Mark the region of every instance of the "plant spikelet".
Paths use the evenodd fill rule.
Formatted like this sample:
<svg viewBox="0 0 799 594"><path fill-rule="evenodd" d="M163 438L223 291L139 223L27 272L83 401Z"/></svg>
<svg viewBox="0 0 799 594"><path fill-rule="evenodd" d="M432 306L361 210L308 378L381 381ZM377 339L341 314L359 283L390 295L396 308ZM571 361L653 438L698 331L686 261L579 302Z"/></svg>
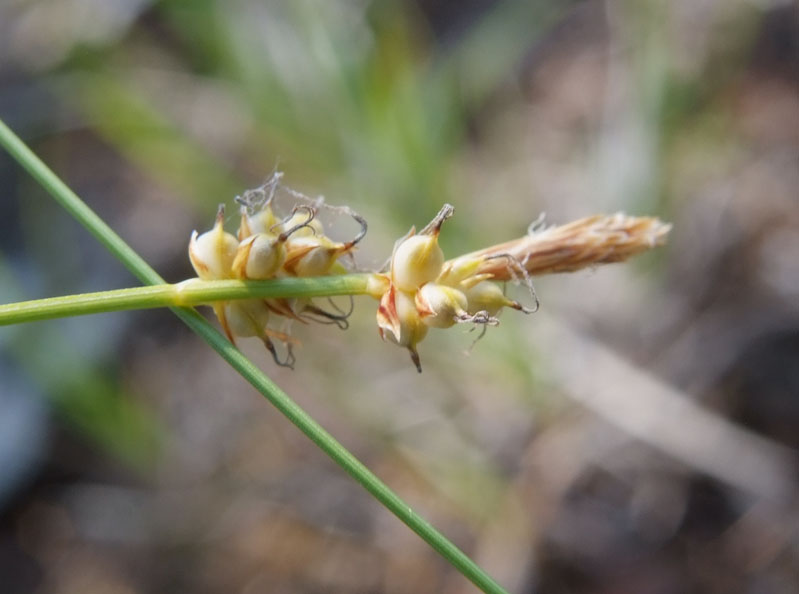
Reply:
<svg viewBox="0 0 799 594"><path fill-rule="evenodd" d="M502 281L517 280L519 271L514 268L514 261L520 263L526 273L532 276L554 273L570 272L602 264L620 262L640 253L664 244L672 226L652 217L635 217L619 213L612 215L594 215L565 225L552 227L530 233L524 237L458 257L447 263L455 269L464 262L480 260L476 273L489 275L493 280Z"/></svg>
<svg viewBox="0 0 799 594"><path fill-rule="evenodd" d="M618 262L665 243L671 226L653 217L635 217L622 214L590 216L562 226L541 227L539 218L523 237L447 260L437 240L444 223L454 214L454 208L446 203L432 221L417 233L413 230L396 242L388 269L370 274L365 292L379 301L376 319L380 337L408 350L416 369L422 371L417 347L431 328L444 329L460 324L470 324L485 327L498 325L501 311L508 308L531 314L539 308L531 278L536 275L574 271L607 263ZM224 208L220 206L213 229L205 233L192 235L189 248L190 259L199 277L206 280L237 279L265 280L289 277L319 277L348 271L340 258L351 253L367 231L366 221L348 207L331 207L280 185L281 174L277 171L265 184L235 199L241 206L241 217L237 237L224 230ZM291 367L295 361L292 348L296 341L285 332L269 327L273 319L322 322L346 329L351 311L344 312L331 302L334 311L325 310L309 299L271 298L212 303L213 309L231 342L235 336L260 338L278 364ZM338 242L326 236L324 225L315 217L322 206L350 216L362 227L350 241ZM502 282L521 282L527 286L534 302L532 309L506 296ZM299 201L290 214L280 220L272 202L280 189ZM285 345L286 357L279 359L274 339Z"/></svg>

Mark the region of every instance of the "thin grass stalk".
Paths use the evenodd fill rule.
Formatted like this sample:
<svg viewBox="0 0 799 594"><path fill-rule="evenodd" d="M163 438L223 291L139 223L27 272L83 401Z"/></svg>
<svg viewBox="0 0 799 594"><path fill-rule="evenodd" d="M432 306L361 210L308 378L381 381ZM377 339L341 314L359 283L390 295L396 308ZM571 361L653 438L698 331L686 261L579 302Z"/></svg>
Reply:
<svg viewBox="0 0 799 594"><path fill-rule="evenodd" d="M504 589L470 558L418 514L327 432L195 310L187 307L170 307L171 311L200 336L282 413L324 452L388 509L439 553L454 567L483 591L489 593L506 593ZM0 143L14 158L39 183L142 282L149 285L164 285L164 280L97 215L0 120Z"/></svg>
<svg viewBox="0 0 799 594"><path fill-rule="evenodd" d="M208 305L215 301L228 301L233 299L322 297L365 294L370 274L347 274L334 276L309 278L286 278L262 281L234 280L205 281L198 279L191 279L175 284L163 284L57 297L0 305L0 326L28 322L67 317L127 310Z"/></svg>

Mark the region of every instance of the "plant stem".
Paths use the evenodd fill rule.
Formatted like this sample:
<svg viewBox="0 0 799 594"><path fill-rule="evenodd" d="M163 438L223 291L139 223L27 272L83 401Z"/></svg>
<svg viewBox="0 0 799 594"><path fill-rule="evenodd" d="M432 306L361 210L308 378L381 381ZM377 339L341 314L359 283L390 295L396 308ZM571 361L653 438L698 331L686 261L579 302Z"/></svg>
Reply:
<svg viewBox="0 0 799 594"><path fill-rule="evenodd" d="M171 307L172 311L194 331L207 341L218 353L324 452L348 473L380 502L445 558L449 563L486 593L505 593L504 589L470 558L414 511L397 495L337 441L212 326L209 322L193 309L186 307ZM0 144L69 212L82 224L143 283L151 285L164 285L163 279L70 189L0 120Z"/></svg>
<svg viewBox="0 0 799 594"><path fill-rule="evenodd" d="M289 278L264 281L246 281L236 280L206 281L191 279L175 284L163 284L57 297L0 305L0 326L55 318L134 309L192 306L236 299L257 298L293 298L365 294L370 274L348 274L343 275L309 278Z"/></svg>

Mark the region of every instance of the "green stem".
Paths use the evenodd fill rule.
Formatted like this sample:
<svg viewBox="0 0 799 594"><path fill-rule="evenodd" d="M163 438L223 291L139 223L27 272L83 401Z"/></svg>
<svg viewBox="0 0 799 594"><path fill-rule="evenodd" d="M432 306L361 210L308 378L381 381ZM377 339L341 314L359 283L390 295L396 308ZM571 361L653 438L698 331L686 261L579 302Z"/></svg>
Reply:
<svg viewBox="0 0 799 594"><path fill-rule="evenodd" d="M184 307L171 307L172 311L194 331L202 337L233 367L323 451L338 464L380 502L445 558L454 567L486 593L505 593L504 589L470 558L414 511L384 483L338 442L214 328L209 322L193 309ZM143 283L151 285L164 285L163 279L73 192L0 120L0 144L66 209L80 222Z"/></svg>
<svg viewBox="0 0 799 594"><path fill-rule="evenodd" d="M253 298L298 298L365 294L370 274L348 274L327 277L305 278L290 278L265 281L242 281L238 280L204 281L197 279L190 279L177 284L162 284L92 293L64 296L0 305L0 326L56 318L126 310L203 305L218 301Z"/></svg>

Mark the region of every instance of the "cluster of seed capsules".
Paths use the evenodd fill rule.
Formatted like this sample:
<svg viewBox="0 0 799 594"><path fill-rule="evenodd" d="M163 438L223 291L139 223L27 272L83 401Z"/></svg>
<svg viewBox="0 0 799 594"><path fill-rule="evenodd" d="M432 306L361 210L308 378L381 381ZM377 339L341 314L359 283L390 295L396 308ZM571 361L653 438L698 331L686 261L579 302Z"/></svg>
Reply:
<svg viewBox="0 0 799 594"><path fill-rule="evenodd" d="M509 266L518 271L519 280L526 281L535 299L528 276L519 262L505 254L486 256L482 255L468 256L446 261L438 240L441 226L454 212L453 206L446 204L432 221L417 234L414 229L395 244L389 270L380 276L385 280L377 315L377 321L381 337L407 349L416 368L421 373L421 364L416 345L427 336L429 328L448 328L459 323L479 324L485 327L499 323L496 316L502 308L508 307L527 313L535 312L538 302L532 310L508 298L497 283L491 281L493 274L480 271L487 259L501 258L510 260Z"/></svg>
<svg viewBox="0 0 799 594"><path fill-rule="evenodd" d="M377 322L380 336L408 350L415 367L422 372L417 346L431 328L448 328L460 322L486 326L498 324L497 314L504 306L529 313L533 311L506 297L500 286L490 280L494 275L479 271L487 256L463 257L447 261L437 241L443 222L453 214L453 206L445 205L431 223L418 233L413 229L396 243L387 270L370 274L367 293L379 300ZM290 215L282 219L276 216L271 204L278 186L276 177L260 189L247 191L238 201L241 206L241 222L236 236L224 231L224 205L220 206L213 229L201 234L193 231L189 246L190 260L199 278L205 280L241 279L262 280L290 277L315 277L349 272L340 259L350 254L366 233L367 225L364 219L346 207L338 207L356 220L362 228L356 237L346 242L336 242L326 236L315 207L308 205L296 206ZM214 302L213 309L231 343L235 336L260 338L278 365L292 367L295 361L293 350L294 339L286 331L270 327L270 321L277 317L287 320L327 322L346 328L349 312L324 310L308 299L253 299ZM275 346L275 340L285 345L286 355L281 359Z"/></svg>
<svg viewBox="0 0 799 594"><path fill-rule="evenodd" d="M364 219L349 209L343 209L361 225L361 231L349 242L335 242L325 235L322 223L316 218L317 208L307 205L296 206L290 215L282 219L278 218L272 207L278 176L261 188L249 191L237 199L241 206L241 221L236 237L224 230L224 205L220 205L213 229L199 235L194 231L189 242L189 257L198 277L203 280L241 279L262 280L289 277L313 277L348 272L340 259L351 252L366 233L367 226ZM295 342L287 332L271 328L268 323L275 316L303 322L314 321L336 324L346 329L349 312L324 310L308 299L281 299L247 299L213 303L213 309L228 338L233 342L235 336L260 338L278 365L293 368L295 358L292 347ZM286 345L286 355L281 359L275 346L275 339Z"/></svg>

